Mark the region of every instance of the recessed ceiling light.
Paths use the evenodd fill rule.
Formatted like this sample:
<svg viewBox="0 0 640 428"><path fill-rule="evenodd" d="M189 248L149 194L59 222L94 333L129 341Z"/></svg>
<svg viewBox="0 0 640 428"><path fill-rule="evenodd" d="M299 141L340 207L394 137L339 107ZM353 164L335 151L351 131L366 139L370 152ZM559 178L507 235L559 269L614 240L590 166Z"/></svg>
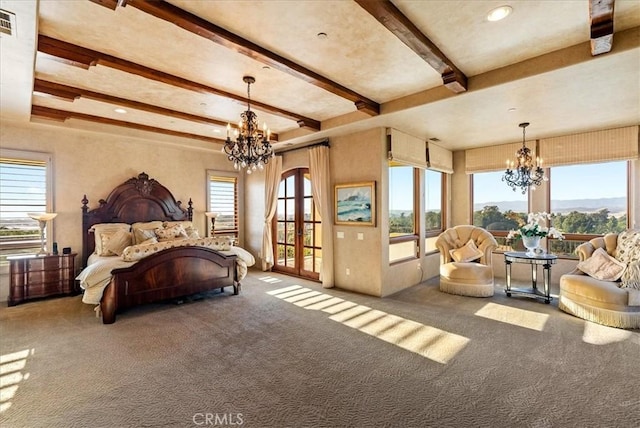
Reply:
<svg viewBox="0 0 640 428"><path fill-rule="evenodd" d="M435 137L432 137L427 140L429 141L436 142L440 142L441 140L439 138Z"/></svg>
<svg viewBox="0 0 640 428"><path fill-rule="evenodd" d="M512 11L512 7L508 6L509 5L505 5L496 8L490 11L487 15L487 20L491 22L495 22L503 19L507 17Z"/></svg>
<svg viewBox="0 0 640 428"><path fill-rule="evenodd" d="M128 112L125 109L121 108L117 108L113 110L115 111L114 112L121 114L124 114Z"/></svg>
<svg viewBox="0 0 640 428"><path fill-rule="evenodd" d="M511 108L510 109L509 107L508 112L515 112L517 109L513 107Z"/></svg>
<svg viewBox="0 0 640 428"><path fill-rule="evenodd" d="M317 35L318 38L322 40L327 39L328 37L327 33L323 32L319 32Z"/></svg>
<svg viewBox="0 0 640 428"><path fill-rule="evenodd" d="M271 68L267 65L265 65L261 68L264 70L268 70Z"/></svg>

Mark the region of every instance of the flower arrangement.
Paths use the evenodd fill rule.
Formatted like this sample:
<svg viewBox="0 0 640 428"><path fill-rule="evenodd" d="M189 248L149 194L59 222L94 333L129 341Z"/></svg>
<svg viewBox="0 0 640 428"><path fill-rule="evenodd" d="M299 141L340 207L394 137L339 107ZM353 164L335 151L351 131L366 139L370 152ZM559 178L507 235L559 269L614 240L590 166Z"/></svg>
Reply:
<svg viewBox="0 0 640 428"><path fill-rule="evenodd" d="M526 225L521 219L518 219L521 226L516 230L510 230L507 236L507 240L517 239L523 236L532 237L547 237L547 236L561 240L565 237L560 231L553 227L546 227L546 221L551 219L551 214L544 212L540 212L536 213L528 213Z"/></svg>

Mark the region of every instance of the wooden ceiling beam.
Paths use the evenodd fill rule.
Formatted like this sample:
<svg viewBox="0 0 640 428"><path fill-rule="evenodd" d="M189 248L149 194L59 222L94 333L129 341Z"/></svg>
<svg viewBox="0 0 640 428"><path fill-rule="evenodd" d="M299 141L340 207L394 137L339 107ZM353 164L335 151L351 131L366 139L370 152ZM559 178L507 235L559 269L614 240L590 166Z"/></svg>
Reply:
<svg viewBox="0 0 640 428"><path fill-rule="evenodd" d="M590 24L591 50L592 57L611 51L613 42L614 26L614 6L615 0L589 0Z"/></svg>
<svg viewBox="0 0 640 428"><path fill-rule="evenodd" d="M32 105L31 114L36 117L40 117L61 122L65 122L68 119L75 119L97 123L151 132L192 139L202 140L208 142L224 144L224 140L185 132L175 131L157 127L97 116L36 105Z"/></svg>
<svg viewBox="0 0 640 428"><path fill-rule="evenodd" d="M216 125L226 127L228 122L212 118L201 116L144 103L87 90L47 81L40 79L35 79L34 84L34 92L50 95L59 98L72 102L80 97L106 103L117 105L124 107L172 117L198 123ZM272 132L270 135L271 140L278 141L278 135ZM231 124L232 128L237 128L237 124Z"/></svg>
<svg viewBox="0 0 640 428"><path fill-rule="evenodd" d="M389 0L355 0L357 3L424 60L434 69L440 73L443 80L443 84L455 94L467 91L467 76L457 68L433 42L425 35Z"/></svg>
<svg viewBox="0 0 640 428"><path fill-rule="evenodd" d="M116 57L59 40L40 34L38 38L38 51L51 56L55 59L65 63L87 69L98 64L166 84L197 92L225 97L244 104L248 102L248 98L195 82ZM306 128L316 131L320 130L320 122L316 120L263 103L251 99L251 105L259 109L294 121L298 124L302 123Z"/></svg>
<svg viewBox="0 0 640 428"><path fill-rule="evenodd" d="M354 103L357 109L372 116L379 115L380 107L378 103L315 72L258 45L212 23L164 1L134 0L126 0L123 5L130 6L149 14L157 18L162 19L197 35L212 41L236 52L247 56L272 68L277 69L341 97ZM104 2L91 0L99 4Z"/></svg>

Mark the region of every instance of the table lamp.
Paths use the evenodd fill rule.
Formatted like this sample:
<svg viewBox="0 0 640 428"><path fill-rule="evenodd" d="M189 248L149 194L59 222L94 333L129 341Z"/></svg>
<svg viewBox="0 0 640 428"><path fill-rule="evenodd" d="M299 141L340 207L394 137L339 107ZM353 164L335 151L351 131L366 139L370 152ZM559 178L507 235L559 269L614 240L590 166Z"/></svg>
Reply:
<svg viewBox="0 0 640 428"><path fill-rule="evenodd" d="M41 246L40 250L37 255L39 256L49 254L46 250L45 245L44 234L46 225L49 220L51 220L57 216L57 213L26 213L29 217L39 222L40 232Z"/></svg>

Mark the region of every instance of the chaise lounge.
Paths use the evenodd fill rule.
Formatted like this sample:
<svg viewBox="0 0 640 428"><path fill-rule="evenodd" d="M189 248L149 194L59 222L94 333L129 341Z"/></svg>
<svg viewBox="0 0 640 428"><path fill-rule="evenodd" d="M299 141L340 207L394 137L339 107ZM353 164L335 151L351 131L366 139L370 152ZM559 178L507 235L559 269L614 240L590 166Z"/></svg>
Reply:
<svg viewBox="0 0 640 428"><path fill-rule="evenodd" d="M640 267L640 231L627 231L620 234L611 233L591 240L577 247L576 252L579 256L580 263L573 272L560 276L560 286L559 309L577 317L600 324L613 327L633 329L640 328L640 289L636 289L640 278L632 278Z"/></svg>

